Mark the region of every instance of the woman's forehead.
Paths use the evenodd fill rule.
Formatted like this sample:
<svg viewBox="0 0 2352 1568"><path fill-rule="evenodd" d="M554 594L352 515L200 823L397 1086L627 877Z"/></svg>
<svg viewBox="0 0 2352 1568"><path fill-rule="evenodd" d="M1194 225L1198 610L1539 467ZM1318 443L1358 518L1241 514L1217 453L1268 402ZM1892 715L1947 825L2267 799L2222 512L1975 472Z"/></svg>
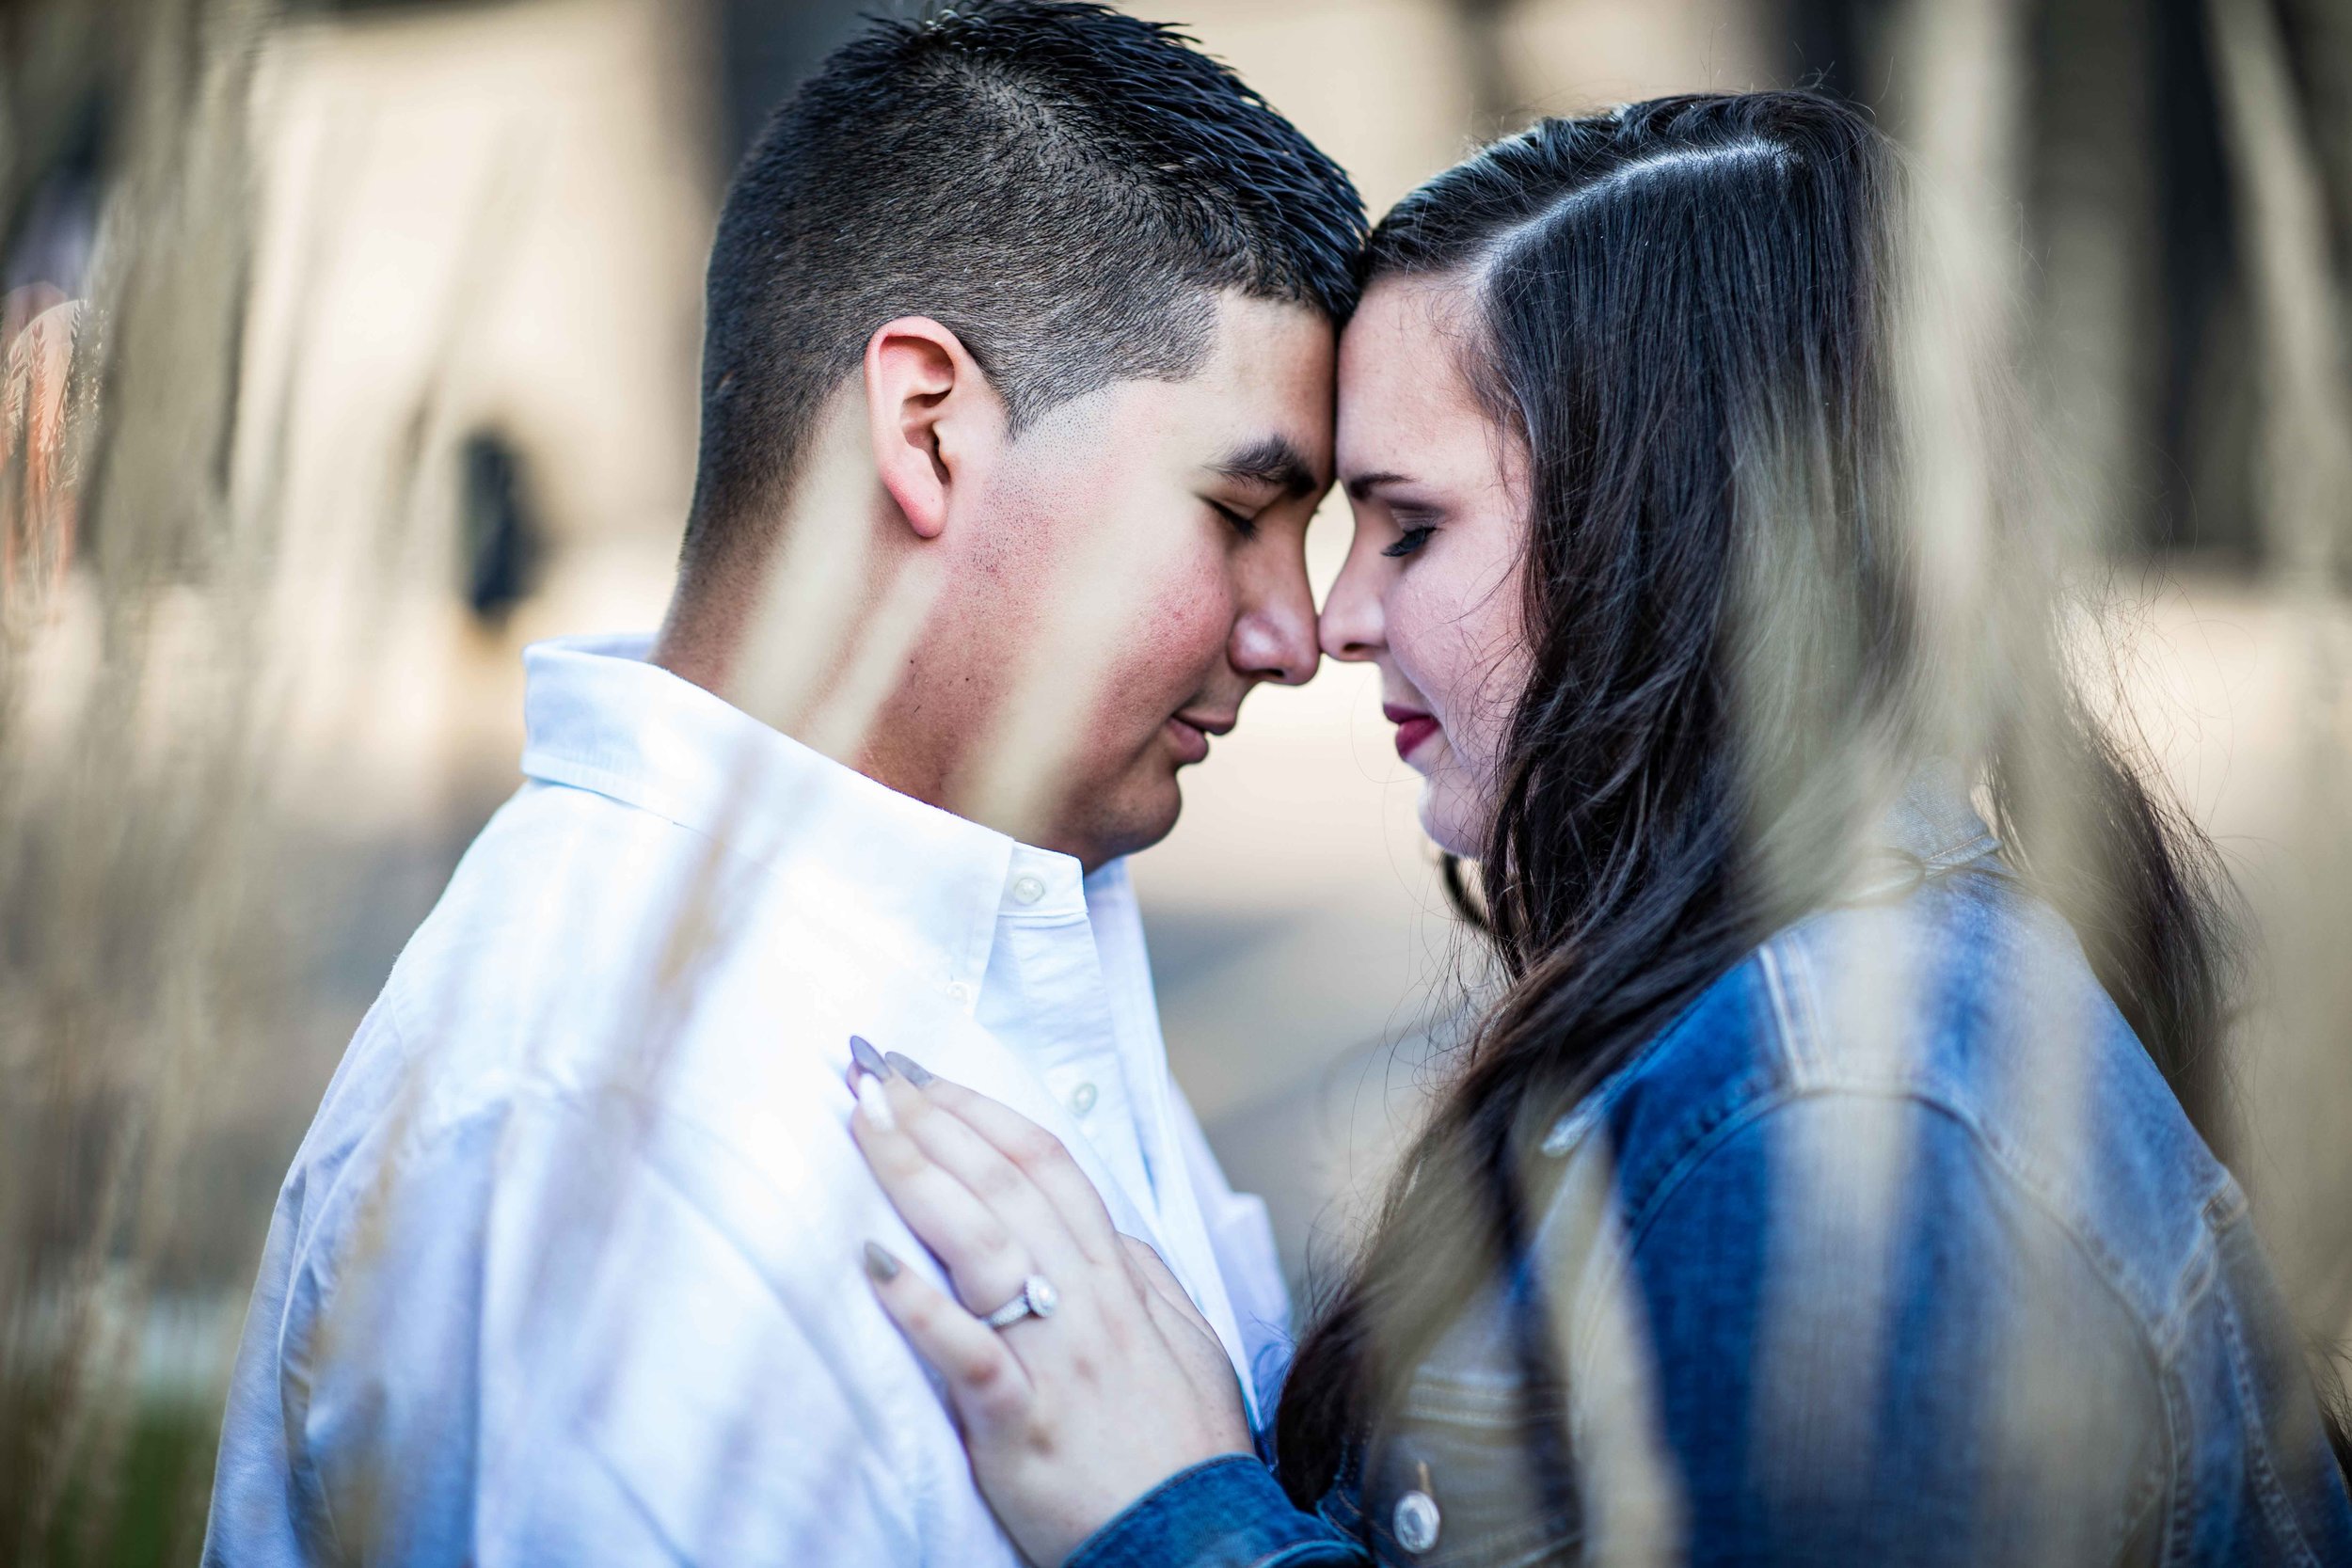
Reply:
<svg viewBox="0 0 2352 1568"><path fill-rule="evenodd" d="M1375 283L1343 338L1340 365L1340 456L1343 481L1368 460L1360 447L1459 437L1469 426L1485 424L1485 411L1462 366L1475 327L1469 291L1450 278L1396 278Z"/></svg>

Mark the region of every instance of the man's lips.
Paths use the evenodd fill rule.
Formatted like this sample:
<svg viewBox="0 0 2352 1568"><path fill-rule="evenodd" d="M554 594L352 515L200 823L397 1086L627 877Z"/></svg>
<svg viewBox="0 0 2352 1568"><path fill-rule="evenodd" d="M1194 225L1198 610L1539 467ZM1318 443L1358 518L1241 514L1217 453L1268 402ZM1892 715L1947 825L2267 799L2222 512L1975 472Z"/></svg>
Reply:
<svg viewBox="0 0 2352 1568"><path fill-rule="evenodd" d="M1389 704L1383 705L1384 716L1396 725L1395 745L1401 758L1409 760L1414 752L1441 731L1438 720L1426 712L1398 705Z"/></svg>
<svg viewBox="0 0 2352 1568"><path fill-rule="evenodd" d="M1202 762L1209 754L1209 736L1225 735L1234 726L1235 718L1184 714L1170 717L1165 726L1174 743L1180 766Z"/></svg>

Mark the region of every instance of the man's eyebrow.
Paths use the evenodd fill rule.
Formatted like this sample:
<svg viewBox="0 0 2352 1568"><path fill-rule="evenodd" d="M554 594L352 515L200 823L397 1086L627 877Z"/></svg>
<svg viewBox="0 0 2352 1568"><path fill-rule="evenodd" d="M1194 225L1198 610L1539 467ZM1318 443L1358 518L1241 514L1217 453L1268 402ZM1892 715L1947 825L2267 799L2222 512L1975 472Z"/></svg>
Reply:
<svg viewBox="0 0 2352 1568"><path fill-rule="evenodd" d="M1351 499L1360 501L1380 487L1407 482L1406 476L1391 471L1375 471L1355 476L1347 480L1345 489Z"/></svg>
<svg viewBox="0 0 2352 1568"><path fill-rule="evenodd" d="M1227 479L1271 487L1292 499L1320 492L1325 483L1295 445L1287 437L1270 435L1210 466L1213 471Z"/></svg>

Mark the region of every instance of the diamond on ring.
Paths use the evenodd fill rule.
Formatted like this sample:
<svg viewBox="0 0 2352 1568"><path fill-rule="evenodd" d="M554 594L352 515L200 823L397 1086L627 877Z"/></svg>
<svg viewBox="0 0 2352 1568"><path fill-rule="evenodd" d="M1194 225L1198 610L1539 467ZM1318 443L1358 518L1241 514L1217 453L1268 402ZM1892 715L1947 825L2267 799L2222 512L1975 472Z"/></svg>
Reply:
<svg viewBox="0 0 2352 1568"><path fill-rule="evenodd" d="M1058 1305L1058 1295L1054 1286L1043 1275L1032 1275L1026 1278L1019 1294L998 1309L986 1315L983 1321L990 1326L1000 1330L1024 1318L1033 1316L1042 1319L1052 1316Z"/></svg>

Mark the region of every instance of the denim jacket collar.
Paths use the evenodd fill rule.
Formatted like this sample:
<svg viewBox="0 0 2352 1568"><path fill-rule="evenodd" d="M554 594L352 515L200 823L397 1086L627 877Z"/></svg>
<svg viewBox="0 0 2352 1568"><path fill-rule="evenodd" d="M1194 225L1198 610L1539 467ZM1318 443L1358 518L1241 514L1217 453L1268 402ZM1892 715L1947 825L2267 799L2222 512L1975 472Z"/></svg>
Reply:
<svg viewBox="0 0 2352 1568"><path fill-rule="evenodd" d="M1899 799L1881 821L1881 843L1915 860L1931 875L1984 860L1998 850L1999 841L1971 804L1966 782L1960 768L1947 758L1929 761L1915 773Z"/></svg>

